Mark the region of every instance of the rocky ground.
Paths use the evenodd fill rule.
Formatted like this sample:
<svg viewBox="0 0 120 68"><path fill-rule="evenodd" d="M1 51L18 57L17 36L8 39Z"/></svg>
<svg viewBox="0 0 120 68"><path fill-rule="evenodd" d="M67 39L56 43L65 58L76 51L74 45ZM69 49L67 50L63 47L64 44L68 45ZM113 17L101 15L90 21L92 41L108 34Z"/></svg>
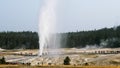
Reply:
<svg viewBox="0 0 120 68"><path fill-rule="evenodd" d="M71 60L70 63L72 65L77 66L92 65L99 66L103 65L101 66L112 65L120 65L120 56L119 52L118 54L101 54L89 53L85 53L85 51L86 51L90 52L91 50L90 48L90 50L77 49L73 48L66 48L66 49L46 50L43 56L37 56L38 52L38 50L2 50L0 53L2 54L0 55L1 57L3 56L5 57L7 62L16 63L31 63L31 65L63 65L64 60L66 56L69 56ZM93 51L97 49L92 49L92 52Z"/></svg>

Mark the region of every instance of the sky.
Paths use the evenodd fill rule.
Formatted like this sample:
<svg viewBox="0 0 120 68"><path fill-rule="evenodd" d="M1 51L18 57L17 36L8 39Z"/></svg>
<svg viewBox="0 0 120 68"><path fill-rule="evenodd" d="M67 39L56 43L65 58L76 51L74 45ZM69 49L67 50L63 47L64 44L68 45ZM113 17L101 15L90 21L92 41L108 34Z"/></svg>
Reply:
<svg viewBox="0 0 120 68"><path fill-rule="evenodd" d="M120 0L57 0L56 12L56 16L57 22L56 20L57 26L56 24L57 30L57 32L74 32L78 31L89 30L100 29L105 27L110 28L114 26L120 25ZM44 0L0 0L0 31L33 31L37 32L38 30L39 17L41 9L44 4Z"/></svg>

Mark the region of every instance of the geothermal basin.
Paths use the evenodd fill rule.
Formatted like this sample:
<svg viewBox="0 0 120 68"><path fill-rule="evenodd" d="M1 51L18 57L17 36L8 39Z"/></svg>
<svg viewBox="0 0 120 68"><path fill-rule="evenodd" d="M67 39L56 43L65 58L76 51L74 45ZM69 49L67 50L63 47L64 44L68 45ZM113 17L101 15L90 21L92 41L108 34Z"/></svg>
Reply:
<svg viewBox="0 0 120 68"><path fill-rule="evenodd" d="M71 65L75 65L79 66L84 65L87 63L89 65L119 65L120 63L120 57L119 59L120 53L120 48L111 49L111 48L95 49L86 49L88 50L84 49L68 48L63 48L59 49L53 49L49 50L54 53L53 54L49 54L46 49L46 52L40 57L41 56L37 56L38 52L38 50L7 50L1 51L1 56L0 54L1 58L3 56L5 57L7 62L11 63L22 64L24 63L25 64L29 63L34 66L35 65L63 65L64 60L67 56L69 57L71 61L70 62ZM61 51L61 53L59 53L56 51Z"/></svg>

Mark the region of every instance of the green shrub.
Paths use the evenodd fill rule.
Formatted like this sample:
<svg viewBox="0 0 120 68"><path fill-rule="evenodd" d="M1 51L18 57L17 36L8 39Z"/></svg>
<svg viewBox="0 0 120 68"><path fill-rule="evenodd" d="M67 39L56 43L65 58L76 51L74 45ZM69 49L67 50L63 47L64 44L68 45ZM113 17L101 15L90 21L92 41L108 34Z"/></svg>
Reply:
<svg viewBox="0 0 120 68"><path fill-rule="evenodd" d="M0 64L6 64L5 58L3 56L0 60Z"/></svg>
<svg viewBox="0 0 120 68"><path fill-rule="evenodd" d="M67 56L64 60L64 65L70 65L70 61L71 61L69 57Z"/></svg>

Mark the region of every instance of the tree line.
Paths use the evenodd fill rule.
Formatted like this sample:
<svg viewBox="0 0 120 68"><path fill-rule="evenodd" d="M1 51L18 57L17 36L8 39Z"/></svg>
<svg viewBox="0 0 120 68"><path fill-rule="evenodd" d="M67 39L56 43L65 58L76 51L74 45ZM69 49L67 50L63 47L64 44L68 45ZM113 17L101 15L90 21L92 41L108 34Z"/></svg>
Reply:
<svg viewBox="0 0 120 68"><path fill-rule="evenodd" d="M100 47L113 48L120 47L120 26L116 26L118 27L108 28L103 28L98 30L84 31L76 32L72 32L66 33L67 35L66 42L67 40L66 44L66 47L86 47L87 45L92 46L96 45L96 46Z"/></svg>
<svg viewBox="0 0 120 68"><path fill-rule="evenodd" d="M120 47L120 26L116 26L118 27L108 28L103 28L98 30L84 31L71 32L65 33L59 33L58 32L57 37L62 37L61 41L62 45L61 47L65 47L63 48L67 47L70 48L74 47L78 48L78 47L82 48L88 46L86 45L92 46L97 45L95 46L102 47L113 48ZM39 47L39 42L38 33L36 32L24 31L22 32L0 32L0 48L7 49L38 49Z"/></svg>
<svg viewBox="0 0 120 68"><path fill-rule="evenodd" d="M34 49L39 47L38 44L39 46L38 41L38 34L36 32L32 32L26 31L28 32L0 32L0 47L4 49Z"/></svg>

